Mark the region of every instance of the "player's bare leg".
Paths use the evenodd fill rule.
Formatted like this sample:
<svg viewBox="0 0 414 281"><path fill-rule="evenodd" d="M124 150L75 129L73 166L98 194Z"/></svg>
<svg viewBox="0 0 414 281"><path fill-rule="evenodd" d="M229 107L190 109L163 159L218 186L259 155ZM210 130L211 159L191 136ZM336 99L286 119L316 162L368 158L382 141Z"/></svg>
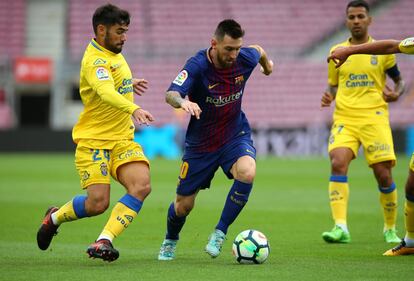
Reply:
<svg viewBox="0 0 414 281"><path fill-rule="evenodd" d="M129 225L137 215L141 208L144 200L149 194L151 190L150 184L149 167L145 162L129 162L119 167L117 173L119 182L126 188L127 194L122 197L112 210L111 215L101 234L99 236L96 242L90 245L87 250L89 257L100 258L106 261L115 261L119 256L119 252L113 247L112 243L113 239L120 235Z"/></svg>

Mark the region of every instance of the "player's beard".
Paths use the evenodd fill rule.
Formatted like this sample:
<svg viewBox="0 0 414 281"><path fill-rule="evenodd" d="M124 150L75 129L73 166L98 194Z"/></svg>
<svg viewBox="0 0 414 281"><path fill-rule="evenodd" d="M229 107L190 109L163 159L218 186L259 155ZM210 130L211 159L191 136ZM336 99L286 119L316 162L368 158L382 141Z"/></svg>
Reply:
<svg viewBox="0 0 414 281"><path fill-rule="evenodd" d="M361 28L358 30L351 30L352 37L356 39L356 40L360 40L364 39L366 35L366 31Z"/></svg>
<svg viewBox="0 0 414 281"><path fill-rule="evenodd" d="M104 40L105 46L105 48L116 54L120 53L122 50L122 48L123 44L121 44L115 45L111 42L110 37L110 36L109 32L107 32ZM119 45L119 47L117 46Z"/></svg>
<svg viewBox="0 0 414 281"><path fill-rule="evenodd" d="M233 67L234 61L228 61L224 60L222 56L217 51L217 60L221 68L230 68L232 65Z"/></svg>

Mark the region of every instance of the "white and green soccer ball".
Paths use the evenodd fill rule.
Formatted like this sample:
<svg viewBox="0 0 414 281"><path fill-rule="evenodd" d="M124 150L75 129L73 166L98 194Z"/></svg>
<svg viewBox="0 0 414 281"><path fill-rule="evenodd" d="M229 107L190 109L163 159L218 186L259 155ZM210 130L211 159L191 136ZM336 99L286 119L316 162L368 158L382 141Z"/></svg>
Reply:
<svg viewBox="0 0 414 281"><path fill-rule="evenodd" d="M260 264L266 261L268 257L270 252L270 248L269 243L266 237L262 232L255 230L246 230L239 233L233 242L232 250L233 254L238 262L244 264Z"/></svg>

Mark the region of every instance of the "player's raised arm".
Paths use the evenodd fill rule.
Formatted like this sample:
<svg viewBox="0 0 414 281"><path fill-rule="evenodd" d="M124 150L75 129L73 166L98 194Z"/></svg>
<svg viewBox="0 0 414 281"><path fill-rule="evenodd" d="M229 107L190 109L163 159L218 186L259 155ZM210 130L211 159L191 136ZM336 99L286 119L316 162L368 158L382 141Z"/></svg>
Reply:
<svg viewBox="0 0 414 281"><path fill-rule="evenodd" d="M181 108L187 112L194 116L198 119L200 119L201 110L197 103L195 103L181 97L180 93L176 91L167 91L166 96L166 102L175 108Z"/></svg>
<svg viewBox="0 0 414 281"><path fill-rule="evenodd" d="M270 75L273 71L273 65L274 65L273 61L268 58L267 54L263 48L261 46L257 45L251 45L248 47L255 48L260 54L260 58L259 63L261 66L260 70L263 74L268 75Z"/></svg>
<svg viewBox="0 0 414 281"><path fill-rule="evenodd" d="M350 55L357 54L389 54L400 53L399 46L400 42L396 40L381 40L373 42L348 47L340 47L335 49L330 55L327 60L329 61L332 60L335 62L337 68L341 66L347 59Z"/></svg>

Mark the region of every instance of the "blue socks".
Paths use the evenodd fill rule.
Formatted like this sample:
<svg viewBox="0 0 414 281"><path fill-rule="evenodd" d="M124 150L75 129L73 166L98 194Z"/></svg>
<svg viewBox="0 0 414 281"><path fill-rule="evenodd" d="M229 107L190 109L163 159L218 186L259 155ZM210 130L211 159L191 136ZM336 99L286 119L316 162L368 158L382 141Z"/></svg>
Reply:
<svg viewBox="0 0 414 281"><path fill-rule="evenodd" d="M235 180L233 185L227 197L219 222L215 228L221 230L225 234L227 233L228 227L232 224L239 214L248 200L252 187L253 183L245 183Z"/></svg>
<svg viewBox="0 0 414 281"><path fill-rule="evenodd" d="M178 217L176 214L174 207L174 202L170 204L170 205L167 216L167 230L166 239L174 240L178 240L179 238L179 234L186 220L186 216L182 217Z"/></svg>

